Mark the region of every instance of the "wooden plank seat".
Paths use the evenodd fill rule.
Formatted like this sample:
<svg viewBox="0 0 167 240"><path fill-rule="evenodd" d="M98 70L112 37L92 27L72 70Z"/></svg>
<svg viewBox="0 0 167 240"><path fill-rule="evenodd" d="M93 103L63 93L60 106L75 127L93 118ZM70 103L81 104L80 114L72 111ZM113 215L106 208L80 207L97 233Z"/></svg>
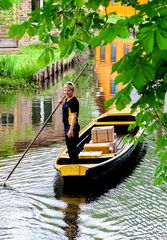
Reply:
<svg viewBox="0 0 167 240"><path fill-rule="evenodd" d="M81 151L78 156L79 159L91 158L92 159L96 158L100 158L101 154L102 156L102 151Z"/></svg>

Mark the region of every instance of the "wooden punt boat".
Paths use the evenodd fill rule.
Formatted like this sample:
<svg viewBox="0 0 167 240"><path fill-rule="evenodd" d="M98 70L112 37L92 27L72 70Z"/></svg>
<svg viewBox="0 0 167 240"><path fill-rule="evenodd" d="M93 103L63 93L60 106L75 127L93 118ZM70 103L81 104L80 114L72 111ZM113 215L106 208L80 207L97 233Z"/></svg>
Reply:
<svg viewBox="0 0 167 240"><path fill-rule="evenodd" d="M54 162L54 166L60 173L64 179L78 177L81 179L82 177L90 179L95 179L117 169L119 167L125 162L127 161L130 156L134 151L137 146L132 143L127 143L123 140L124 136L128 134L129 138L133 138L133 137L142 133L138 127L137 127L131 132L128 131L128 127L135 122L135 115L130 114L129 111L124 110L124 111L119 112L115 110L109 110L109 111L98 117L92 121L85 127L84 127L80 133L78 146L79 158L76 164L71 164L69 158L66 147L59 153ZM113 146L111 142L108 142L90 143L92 137L91 133L95 127L109 127L114 126L114 132L115 152L111 146ZM109 149L103 151L109 144ZM85 149L85 146L90 147ZM92 145L96 146L91 148Z"/></svg>

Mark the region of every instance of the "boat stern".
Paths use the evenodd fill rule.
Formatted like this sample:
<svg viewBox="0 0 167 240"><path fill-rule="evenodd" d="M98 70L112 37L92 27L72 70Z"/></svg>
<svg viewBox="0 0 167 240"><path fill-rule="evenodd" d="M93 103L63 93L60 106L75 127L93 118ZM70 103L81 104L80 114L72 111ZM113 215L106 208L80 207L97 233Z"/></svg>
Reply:
<svg viewBox="0 0 167 240"><path fill-rule="evenodd" d="M63 177L68 176L86 176L86 172L88 169L89 168L83 165L75 164L71 164L69 165L63 165L59 166L61 165L57 166L56 170L57 169L60 172Z"/></svg>

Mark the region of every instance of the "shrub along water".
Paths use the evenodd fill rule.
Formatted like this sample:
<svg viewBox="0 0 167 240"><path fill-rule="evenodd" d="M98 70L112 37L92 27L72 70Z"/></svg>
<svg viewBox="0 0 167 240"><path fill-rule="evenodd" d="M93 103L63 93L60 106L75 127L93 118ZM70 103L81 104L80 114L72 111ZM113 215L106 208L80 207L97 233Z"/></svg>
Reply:
<svg viewBox="0 0 167 240"><path fill-rule="evenodd" d="M43 51L43 45L38 44L34 44L34 45L25 46L20 48L19 52L12 54L13 53L9 53L2 55L0 55L0 90L7 90L15 88L15 89L23 87L28 84L28 85L32 85L31 84L35 86L32 80L32 75L39 70L44 67L45 67L45 63L42 61L40 61L40 56ZM55 55L55 61L59 59L59 52L58 49Z"/></svg>

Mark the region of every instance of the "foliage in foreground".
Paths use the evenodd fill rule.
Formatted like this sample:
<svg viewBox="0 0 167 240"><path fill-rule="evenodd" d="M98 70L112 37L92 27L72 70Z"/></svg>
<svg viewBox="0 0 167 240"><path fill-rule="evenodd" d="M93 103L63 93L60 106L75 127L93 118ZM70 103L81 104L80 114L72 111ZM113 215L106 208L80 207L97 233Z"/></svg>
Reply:
<svg viewBox="0 0 167 240"><path fill-rule="evenodd" d="M141 5L135 0L116 0L115 2L132 6L136 11L136 15L119 19L113 23L108 21L109 15L114 17L115 13L102 15L97 12L101 4L105 8L110 4L110 0L73 0L64 0L60 1L56 0L45 0L45 4L43 8L31 13L28 21L22 23L21 25L17 24L13 25L9 32L11 37L18 36L20 39L26 32L32 37L37 34L41 41L49 45L45 52L45 56L48 55L48 59L53 58L55 46L59 46L61 51L61 57L67 56L76 48L83 52L86 45L91 45L95 47L102 44L109 44L117 37L124 38L128 37L132 29L137 29L137 33L132 50L130 53L125 56L113 66L112 72L118 72L116 83L122 82L126 88L117 93L115 97L106 103L106 108L115 102L118 110L121 110L131 103L130 92L135 88L140 96L138 101L132 105L133 112L138 106L141 110L137 117L137 124L145 130L149 134L161 127L163 135L157 141L157 146L156 153L160 160L160 163L155 172L156 184L167 180L167 113L164 113L164 105L167 86L167 75L166 71L167 63L167 0L153 0L145 4ZM52 30L57 28L57 34ZM39 24L34 24L35 21ZM12 0L8 0L10 3Z"/></svg>

